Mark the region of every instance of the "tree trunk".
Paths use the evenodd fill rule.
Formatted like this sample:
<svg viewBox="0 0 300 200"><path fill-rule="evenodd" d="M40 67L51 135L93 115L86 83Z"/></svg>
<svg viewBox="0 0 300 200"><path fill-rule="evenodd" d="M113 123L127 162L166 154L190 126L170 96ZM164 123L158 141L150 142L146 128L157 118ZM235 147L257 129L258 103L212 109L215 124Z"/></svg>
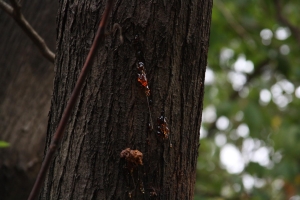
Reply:
<svg viewBox="0 0 300 200"><path fill-rule="evenodd" d="M110 34L105 40L99 50L68 124L60 147L49 170L40 199L182 199L193 199L199 141L199 132L201 121L204 76L205 74L212 4L212 0L193 0L191 1L116 1L107 31L110 31L114 23L119 23L123 31L124 43L121 44L117 33ZM47 138L48 145L62 115L94 37L106 1L67 1L60 1L58 20L58 30L55 80L50 115ZM137 81L137 62L144 62L150 90L151 113L154 123L154 130L149 130L150 117L145 91ZM127 148L138 150L143 153L143 165L134 165L120 157L121 151ZM164 139L157 134L157 120L163 110L170 132L168 139Z"/></svg>
<svg viewBox="0 0 300 200"><path fill-rule="evenodd" d="M50 107L50 102L52 90L54 74L53 65L40 54L37 48L10 16L0 9L0 67L0 139L10 143L10 148L0 148L0 200L27 199L42 161L46 135L48 114ZM35 0L30 1L22 1L22 11L27 19L44 39L53 51L55 47L55 18L58 6L57 2L50 0L43 1Z"/></svg>

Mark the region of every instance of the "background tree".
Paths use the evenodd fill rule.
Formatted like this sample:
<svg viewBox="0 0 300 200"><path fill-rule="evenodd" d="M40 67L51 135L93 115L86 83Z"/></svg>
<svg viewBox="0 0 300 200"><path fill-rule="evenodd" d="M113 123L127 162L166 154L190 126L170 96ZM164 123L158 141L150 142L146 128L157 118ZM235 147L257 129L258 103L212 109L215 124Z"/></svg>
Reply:
<svg viewBox="0 0 300 200"><path fill-rule="evenodd" d="M299 75L299 58L300 36L299 18L299 1L294 0L286 1L275 0L259 1L247 1L239 0L223 2L225 1L215 0L212 19L212 26L206 80L203 119L203 126L201 132L201 141L200 156L198 160L198 177L196 187L196 199L224 198L229 199L299 199L300 178L299 147L299 114L298 109L300 100Z"/></svg>
<svg viewBox="0 0 300 200"><path fill-rule="evenodd" d="M45 142L45 136L47 125L47 117L50 107L50 102L52 91L54 74L53 65L46 60L39 52L36 47L32 42L10 16L0 9L0 69L0 139L9 142L10 146L4 149L0 148L0 199L6 200L21 199L26 199L34 182L42 161ZM58 3L49 0L43 1L34 0L30 1L22 1L22 12L30 23L45 40L51 49L55 49L55 17L58 7Z"/></svg>
<svg viewBox="0 0 300 200"><path fill-rule="evenodd" d="M40 199L125 199L130 198L189 199L193 198L199 139L203 93L203 85L206 63L212 2L206 1L176 2L167 1L147 2L116 2L111 18L110 29L114 23L119 23L123 30L124 44L120 43L116 34L109 35L103 46L98 53L91 71L88 76L67 128L60 148L49 171L44 188ZM48 145L62 114L94 37L99 18L105 6L105 1L87 3L82 1L76 2L65 1L60 3L57 21L58 30L54 90L51 106L47 138ZM150 121L147 101L145 93L137 81L137 62L144 62L151 92L151 113L154 118L160 117L163 111L168 120L170 132L169 140L157 137L156 122L152 131L147 130ZM137 149L143 153L143 165L132 169L120 156L121 151L127 148ZM135 41L137 35L139 39Z"/></svg>

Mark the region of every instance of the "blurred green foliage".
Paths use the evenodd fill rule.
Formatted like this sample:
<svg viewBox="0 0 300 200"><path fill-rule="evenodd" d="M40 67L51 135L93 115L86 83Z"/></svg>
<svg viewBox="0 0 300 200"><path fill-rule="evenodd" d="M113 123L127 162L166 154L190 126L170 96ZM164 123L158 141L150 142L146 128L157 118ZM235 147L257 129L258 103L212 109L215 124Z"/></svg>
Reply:
<svg viewBox="0 0 300 200"><path fill-rule="evenodd" d="M0 139L0 148L4 148L9 147L9 143L8 143L4 141L1 141Z"/></svg>
<svg viewBox="0 0 300 200"><path fill-rule="evenodd" d="M197 169L197 179L195 189L195 200L252 199L256 200L275 199L289 199L293 200L300 199L300 125L299 121L300 93L300 0L234 0L228 1L214 0L207 72L205 86L205 95L202 127L200 132L201 136Z"/></svg>

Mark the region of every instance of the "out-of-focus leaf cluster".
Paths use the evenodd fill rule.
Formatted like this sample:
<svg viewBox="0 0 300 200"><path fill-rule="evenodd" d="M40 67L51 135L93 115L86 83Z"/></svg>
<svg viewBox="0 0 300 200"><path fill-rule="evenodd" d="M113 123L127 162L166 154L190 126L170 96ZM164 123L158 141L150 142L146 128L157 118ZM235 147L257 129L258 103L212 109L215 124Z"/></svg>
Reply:
<svg viewBox="0 0 300 200"><path fill-rule="evenodd" d="M195 200L210 199L255 199L259 200L272 199L300 199L300 125L299 121L300 113L300 42L297 38L300 34L300 0L267 0L263 1L255 0L234 0L230 1L214 0L210 41L206 79L202 128L200 132L200 143L195 192ZM276 6L280 8L280 13L288 23L283 22L280 18ZM299 31L299 35L295 35L295 30Z"/></svg>
<svg viewBox="0 0 300 200"><path fill-rule="evenodd" d="M0 148L4 148L9 147L9 143L8 143L4 141L1 141L0 139Z"/></svg>

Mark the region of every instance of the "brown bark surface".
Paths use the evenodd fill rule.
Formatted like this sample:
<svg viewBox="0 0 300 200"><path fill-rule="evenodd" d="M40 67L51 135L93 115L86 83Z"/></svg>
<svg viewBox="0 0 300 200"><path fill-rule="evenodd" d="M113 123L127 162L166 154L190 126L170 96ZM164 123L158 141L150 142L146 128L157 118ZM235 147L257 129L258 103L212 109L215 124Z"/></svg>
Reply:
<svg viewBox="0 0 300 200"><path fill-rule="evenodd" d="M194 192L203 96L203 88L208 46L212 4L212 0L170 1L116 1L110 20L109 31L114 23L119 23L123 30L124 44L120 43L117 33L109 35L100 47L91 70L84 85L79 99L74 109L60 147L50 168L40 199L188 199L192 199ZM59 121L93 40L106 1L66 1L60 2L58 17L58 29L55 79L47 137L48 146ZM150 120L145 93L137 80L137 61L144 62L150 89L151 108L154 124L154 130L149 132L148 125ZM157 120L163 110L165 113L170 131L169 140L164 140L157 136ZM128 163L119 153L127 148L140 151L143 155L142 165ZM137 34L139 38L138 49L133 39Z"/></svg>
<svg viewBox="0 0 300 200"><path fill-rule="evenodd" d="M10 147L4 149L0 148L0 200L27 199L42 161L45 142L48 114L50 108L50 104L54 74L53 65L41 55L35 46L10 16L0 9L0 114L0 139L10 143ZM58 2L47 0L45 1L33 0L31 1L23 1L22 11L27 19L45 40L53 51L55 48L55 17L57 12Z"/></svg>

